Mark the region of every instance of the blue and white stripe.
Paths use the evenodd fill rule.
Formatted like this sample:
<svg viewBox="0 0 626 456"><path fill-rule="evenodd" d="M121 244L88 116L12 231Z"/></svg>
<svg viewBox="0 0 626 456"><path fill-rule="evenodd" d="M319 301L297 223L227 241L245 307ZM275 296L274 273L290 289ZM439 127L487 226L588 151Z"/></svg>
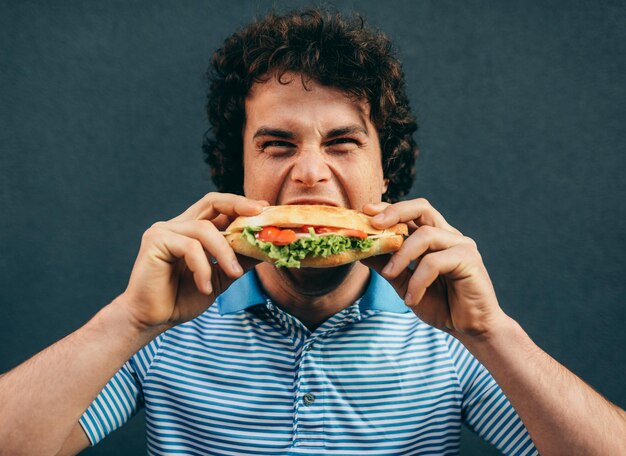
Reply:
<svg viewBox="0 0 626 456"><path fill-rule="evenodd" d="M341 311L312 332L264 297L253 271L235 282L210 309L194 320L165 332L132 357L107 385L79 421L93 445L127 421L141 407L145 407L149 454L224 455L282 455L286 454L397 455L458 454L462 422L507 454L521 455L538 454L519 417L488 372L456 339L421 322L403 303L385 279L373 272L366 294L357 303Z"/></svg>

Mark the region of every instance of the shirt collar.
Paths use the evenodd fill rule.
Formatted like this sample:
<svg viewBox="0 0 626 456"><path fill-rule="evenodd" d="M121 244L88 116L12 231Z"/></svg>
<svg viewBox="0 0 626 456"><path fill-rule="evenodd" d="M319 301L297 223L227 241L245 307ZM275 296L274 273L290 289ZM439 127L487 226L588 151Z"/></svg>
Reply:
<svg viewBox="0 0 626 456"><path fill-rule="evenodd" d="M370 280L366 291L360 300L359 304L359 308L361 312L369 310L386 311L397 313L405 313L410 311L403 301L389 282L372 269L370 269Z"/></svg>
<svg viewBox="0 0 626 456"><path fill-rule="evenodd" d="M254 269L252 269L237 280L224 292L218 297L218 308L220 315L223 315L237 312L259 304L263 304L267 302L267 297L264 293L256 273Z"/></svg>
<svg viewBox="0 0 626 456"><path fill-rule="evenodd" d="M235 313L253 306L267 303L268 298L264 292L256 273L253 269L234 282L217 300L218 308L220 315ZM362 312L367 310L386 311L397 313L405 313L410 311L389 283L374 270L370 270L371 274L366 292L359 301L359 308Z"/></svg>

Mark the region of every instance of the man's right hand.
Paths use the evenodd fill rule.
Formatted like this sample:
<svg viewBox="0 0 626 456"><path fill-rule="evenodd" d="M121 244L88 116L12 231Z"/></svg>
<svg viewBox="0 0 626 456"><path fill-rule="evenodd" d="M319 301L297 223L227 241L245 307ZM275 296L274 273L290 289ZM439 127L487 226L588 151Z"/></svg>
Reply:
<svg viewBox="0 0 626 456"><path fill-rule="evenodd" d="M219 193L209 193L179 216L165 222L157 222L144 233L139 251L127 288L119 299L140 329L165 329L195 318L205 311L224 290L247 270L259 262L243 256L237 256L220 232L225 229L238 215L251 216L260 213L267 202L252 200L239 195ZM216 258L217 264L212 263L211 258Z"/></svg>

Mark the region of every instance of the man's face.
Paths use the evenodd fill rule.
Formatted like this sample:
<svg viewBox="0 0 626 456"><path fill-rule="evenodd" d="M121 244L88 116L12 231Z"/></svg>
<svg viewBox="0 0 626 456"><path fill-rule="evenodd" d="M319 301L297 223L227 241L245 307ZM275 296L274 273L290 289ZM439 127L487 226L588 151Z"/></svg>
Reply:
<svg viewBox="0 0 626 456"><path fill-rule="evenodd" d="M254 84L245 103L246 119L243 135L244 155L244 192L247 197L266 200L272 205L287 204L328 204L361 210L364 204L371 202L379 202L386 188L382 170L378 133L369 118L369 104L352 100L338 89L322 86L313 81L306 82L308 90L304 88L299 74L287 74L283 78L289 84L282 84L272 77L265 83Z"/></svg>

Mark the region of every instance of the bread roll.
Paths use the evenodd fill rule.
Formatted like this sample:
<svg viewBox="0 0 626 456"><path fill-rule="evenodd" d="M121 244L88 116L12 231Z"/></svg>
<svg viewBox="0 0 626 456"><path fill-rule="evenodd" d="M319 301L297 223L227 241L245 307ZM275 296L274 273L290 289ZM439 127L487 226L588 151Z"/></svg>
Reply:
<svg viewBox="0 0 626 456"><path fill-rule="evenodd" d="M258 247L252 244L242 236L242 232L245 227L256 226L260 227L273 226L281 228L298 228L304 226L319 226L358 230L365 232L370 236L374 236L371 248L364 251L356 249L351 249L325 257L308 255L300 261L300 266L321 268L338 266L374 256L397 251L404 241L404 236L408 234L407 224L401 223L384 230L374 228L370 223L371 217L363 213L350 209L319 205L287 205L266 207L261 214L249 217L241 216L232 222L225 232L225 237L234 251L240 254L260 260L273 263L277 262L267 255Z"/></svg>

